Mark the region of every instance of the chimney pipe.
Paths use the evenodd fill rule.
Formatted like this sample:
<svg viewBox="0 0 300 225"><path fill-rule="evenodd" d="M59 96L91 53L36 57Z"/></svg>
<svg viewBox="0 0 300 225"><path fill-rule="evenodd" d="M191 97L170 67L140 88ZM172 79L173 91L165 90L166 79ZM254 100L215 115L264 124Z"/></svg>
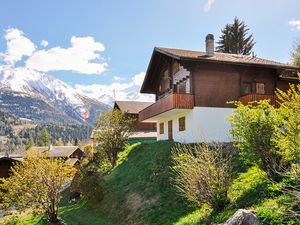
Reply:
<svg viewBox="0 0 300 225"><path fill-rule="evenodd" d="M214 56L214 35L212 34L208 34L206 37L206 56Z"/></svg>

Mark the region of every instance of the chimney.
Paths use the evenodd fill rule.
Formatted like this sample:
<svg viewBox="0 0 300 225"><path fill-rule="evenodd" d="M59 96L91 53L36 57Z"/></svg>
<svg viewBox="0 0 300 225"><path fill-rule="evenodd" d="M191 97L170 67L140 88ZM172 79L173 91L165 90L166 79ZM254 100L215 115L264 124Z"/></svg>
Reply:
<svg viewBox="0 0 300 225"><path fill-rule="evenodd" d="M206 37L206 56L213 56L214 54L214 35L212 34L208 34Z"/></svg>

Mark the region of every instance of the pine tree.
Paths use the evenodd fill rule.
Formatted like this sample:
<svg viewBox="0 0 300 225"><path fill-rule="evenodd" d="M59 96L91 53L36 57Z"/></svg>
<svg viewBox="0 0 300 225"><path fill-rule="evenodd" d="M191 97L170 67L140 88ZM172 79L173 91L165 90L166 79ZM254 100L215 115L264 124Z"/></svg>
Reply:
<svg viewBox="0 0 300 225"><path fill-rule="evenodd" d="M223 30L221 31L222 35L220 36L220 40L216 43L218 44L217 49L218 52L227 53L237 54L248 55L251 53L252 49L255 44L254 39L252 34L248 35L249 28L247 26L243 21L241 21L236 17L234 20L233 24L227 24Z"/></svg>
<svg viewBox="0 0 300 225"><path fill-rule="evenodd" d="M39 146L47 146L51 144L50 135L45 126L41 131L41 133L40 133L38 142Z"/></svg>
<svg viewBox="0 0 300 225"><path fill-rule="evenodd" d="M26 145L25 149L27 150L34 146L34 143L32 135L31 134Z"/></svg>

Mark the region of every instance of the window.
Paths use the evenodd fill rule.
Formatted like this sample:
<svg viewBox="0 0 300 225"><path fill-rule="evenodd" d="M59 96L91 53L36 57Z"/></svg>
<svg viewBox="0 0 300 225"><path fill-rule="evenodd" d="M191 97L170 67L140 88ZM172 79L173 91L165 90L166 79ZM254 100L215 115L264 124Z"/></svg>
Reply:
<svg viewBox="0 0 300 225"><path fill-rule="evenodd" d="M245 95L253 93L252 92L252 84L249 82L244 82L242 85L242 95Z"/></svg>
<svg viewBox="0 0 300 225"><path fill-rule="evenodd" d="M265 87L264 83L256 83L256 93L259 94L265 94Z"/></svg>
<svg viewBox="0 0 300 225"><path fill-rule="evenodd" d="M186 129L185 124L185 117L180 117L179 120L179 131L184 131Z"/></svg>
<svg viewBox="0 0 300 225"><path fill-rule="evenodd" d="M164 123L160 123L159 126L160 130L160 134L164 134Z"/></svg>

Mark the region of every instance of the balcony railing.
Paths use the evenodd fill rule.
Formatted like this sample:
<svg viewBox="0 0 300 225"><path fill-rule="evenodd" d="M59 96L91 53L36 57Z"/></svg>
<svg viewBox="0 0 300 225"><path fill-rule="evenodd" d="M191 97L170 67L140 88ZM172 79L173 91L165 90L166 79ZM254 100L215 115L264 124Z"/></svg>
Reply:
<svg viewBox="0 0 300 225"><path fill-rule="evenodd" d="M239 99L239 101L245 105L249 103L250 102L258 101L262 100L266 100L266 99L270 100L270 104L274 105L273 106L278 108L279 107L278 98L273 94L274 95L260 94L249 94L247 95L241 96Z"/></svg>
<svg viewBox="0 0 300 225"><path fill-rule="evenodd" d="M144 109L140 112L139 113L139 121L143 121L150 118L155 116L173 109L193 109L194 105L194 96L191 94L183 94L173 93L175 94L170 94L160 99L153 104Z"/></svg>

